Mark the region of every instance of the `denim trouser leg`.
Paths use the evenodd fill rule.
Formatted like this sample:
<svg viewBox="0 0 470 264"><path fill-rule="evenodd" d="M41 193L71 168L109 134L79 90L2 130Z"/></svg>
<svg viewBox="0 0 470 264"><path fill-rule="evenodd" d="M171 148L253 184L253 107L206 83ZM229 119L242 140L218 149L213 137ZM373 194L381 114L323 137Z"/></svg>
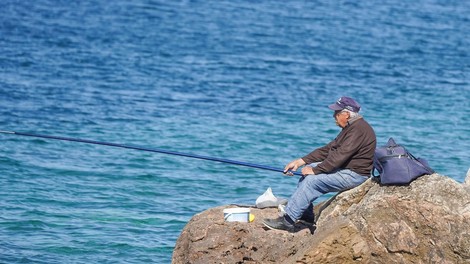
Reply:
<svg viewBox="0 0 470 264"><path fill-rule="evenodd" d="M297 188L289 200L285 210L291 219L295 221L299 220L307 209L311 210L313 206L312 202L320 196L329 192L338 192L353 188L359 185L369 178L368 177L360 175L348 169L343 169L330 174L324 174L312 175L301 177Z"/></svg>

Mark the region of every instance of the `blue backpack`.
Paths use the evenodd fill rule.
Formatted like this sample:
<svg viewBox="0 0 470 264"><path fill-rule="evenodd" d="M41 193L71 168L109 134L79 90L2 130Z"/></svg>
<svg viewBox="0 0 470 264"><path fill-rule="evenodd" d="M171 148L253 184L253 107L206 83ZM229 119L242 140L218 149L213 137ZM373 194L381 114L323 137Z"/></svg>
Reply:
<svg viewBox="0 0 470 264"><path fill-rule="evenodd" d="M374 168L371 176L380 177L380 183L384 185L404 185L408 184L415 179L423 175L434 173L434 170L430 168L426 160L420 158L416 158L402 146L397 144L391 137L385 146L376 148L373 161ZM375 176L375 170L380 174Z"/></svg>

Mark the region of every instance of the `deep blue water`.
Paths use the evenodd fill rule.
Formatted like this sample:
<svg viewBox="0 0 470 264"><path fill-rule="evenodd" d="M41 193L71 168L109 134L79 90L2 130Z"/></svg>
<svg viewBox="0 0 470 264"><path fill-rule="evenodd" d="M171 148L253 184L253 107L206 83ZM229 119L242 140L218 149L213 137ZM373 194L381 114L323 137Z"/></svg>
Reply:
<svg viewBox="0 0 470 264"><path fill-rule="evenodd" d="M286 163L333 139L338 131L327 105L343 95L354 97L363 105L363 114L375 129L381 146L392 136L417 156L424 157L437 172L462 182L470 165L470 1L464 1L286 1L56 1L48 0L26 1L3 0L0 5L0 129L88 139L158 148L250 162L282 168ZM131 150L2 134L0 138L0 263L169 263L175 242L186 223L195 214L211 207L232 203L254 203L256 198L271 186L276 196L289 197L298 180L273 172L218 163Z"/></svg>

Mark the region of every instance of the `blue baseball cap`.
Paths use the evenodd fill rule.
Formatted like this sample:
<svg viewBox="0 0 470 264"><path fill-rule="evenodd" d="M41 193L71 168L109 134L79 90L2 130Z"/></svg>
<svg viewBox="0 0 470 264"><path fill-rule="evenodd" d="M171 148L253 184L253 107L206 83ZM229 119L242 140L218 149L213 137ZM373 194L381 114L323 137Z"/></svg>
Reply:
<svg viewBox="0 0 470 264"><path fill-rule="evenodd" d="M331 110L340 111L346 109L353 112L359 112L361 107L359 103L358 103L353 99L349 97L344 96L340 98L335 102L335 103L328 106Z"/></svg>

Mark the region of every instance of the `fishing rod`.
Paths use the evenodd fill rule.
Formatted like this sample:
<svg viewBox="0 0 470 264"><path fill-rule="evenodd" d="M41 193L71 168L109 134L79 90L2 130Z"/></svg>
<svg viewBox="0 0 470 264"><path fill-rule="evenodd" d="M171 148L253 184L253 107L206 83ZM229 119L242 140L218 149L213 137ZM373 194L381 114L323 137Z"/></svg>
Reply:
<svg viewBox="0 0 470 264"><path fill-rule="evenodd" d="M284 173L283 169L274 168L274 167L233 160L213 157L198 155L155 148L151 148L113 143L91 140L86 139L72 138L59 136L43 135L39 134L27 133L12 131L8 131L0 130L0 133L4 134L8 134L31 137L38 138L51 139L64 141L77 142L91 144L108 146L129 149L151 152L192 158L219 162L248 167L279 172ZM289 171L293 174L298 176L302 176L301 172L297 172Z"/></svg>

